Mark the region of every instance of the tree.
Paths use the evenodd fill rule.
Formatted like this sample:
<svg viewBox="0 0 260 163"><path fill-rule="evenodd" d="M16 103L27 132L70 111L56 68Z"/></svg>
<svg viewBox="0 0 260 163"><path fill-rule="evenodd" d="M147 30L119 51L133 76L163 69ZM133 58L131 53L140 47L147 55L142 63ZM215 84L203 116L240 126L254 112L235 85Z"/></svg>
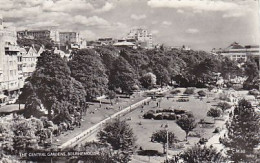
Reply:
<svg viewBox="0 0 260 163"><path fill-rule="evenodd" d="M111 145L113 150L115 150L118 156L119 156L117 161L120 162L126 162L130 161L130 160L135 148L135 142L136 140L132 129L129 124L126 123L126 121L119 121L121 120L117 118L111 122L108 122L102 130L98 132L98 136L99 142L103 143L107 143Z"/></svg>
<svg viewBox="0 0 260 163"><path fill-rule="evenodd" d="M187 142L188 133L193 130L196 126L197 125L194 118L192 117L182 116L184 117L179 118L176 123L185 131L186 135L186 140Z"/></svg>
<svg viewBox="0 0 260 163"><path fill-rule="evenodd" d="M85 89L87 95L86 96L88 100L92 100L94 98L98 96L104 95L107 91L108 85L108 77L107 77L105 68L100 57L95 51L86 49L82 49L84 50L79 50L69 62L68 64L70 68L71 72L71 76L81 83Z"/></svg>
<svg viewBox="0 0 260 163"><path fill-rule="evenodd" d="M167 130L159 130L157 131L156 132L152 134L151 140L154 141L158 142L163 144L164 154L165 152L167 140ZM175 142L176 142L176 138L173 132L168 132L168 144L171 145Z"/></svg>
<svg viewBox="0 0 260 163"><path fill-rule="evenodd" d="M149 88L153 87L156 83L156 77L153 73L149 72L149 73L144 74L141 78L140 80L143 87L145 88Z"/></svg>
<svg viewBox="0 0 260 163"><path fill-rule="evenodd" d="M213 117L214 118L214 122L215 122L215 118L216 118L221 116L223 112L222 109L218 108L209 108L211 109L207 112L207 116Z"/></svg>
<svg viewBox="0 0 260 163"><path fill-rule="evenodd" d="M229 148L228 153L232 160L237 162L240 161L247 162L249 158L248 159L247 155L252 154L254 149L260 142L259 136L260 130L260 119L259 115L252 106L251 103L243 99L239 101L238 105L234 110L234 112L232 117L230 117L230 121L226 125L228 132L226 137L224 137L222 141L225 146Z"/></svg>
<svg viewBox="0 0 260 163"><path fill-rule="evenodd" d="M28 99L25 108L36 107L41 103L44 108L48 110L48 116L50 119L52 118L61 112L60 110L67 110L69 105L79 106L80 103L85 100L86 93L83 88L81 84L71 77L71 72L66 62L58 55L50 51L44 51L41 55L38 60L35 72L34 72L29 81L32 85L28 88L33 91L31 97L36 100L33 104ZM68 103L68 105L59 105L62 103ZM57 106L62 106L58 108ZM36 108L31 108L34 109Z"/></svg>
<svg viewBox="0 0 260 163"><path fill-rule="evenodd" d="M130 94L133 89L133 86L138 83L137 81L135 72L131 65L122 57L120 56L114 61L113 68L111 71L111 74L109 80L109 84L111 89L121 88L124 93L129 94Z"/></svg>
<svg viewBox="0 0 260 163"><path fill-rule="evenodd" d="M110 100L111 105L113 105L112 100L112 99L116 98L116 93L114 91L110 90L109 90L107 94L107 95Z"/></svg>
<svg viewBox="0 0 260 163"><path fill-rule="evenodd" d="M182 153L173 157L170 161L169 159L169 163L176 163L182 161L189 163L201 163L203 162L208 163L212 162L217 163L226 162L226 158L212 146L209 147L205 146L195 145L190 148L187 149Z"/></svg>

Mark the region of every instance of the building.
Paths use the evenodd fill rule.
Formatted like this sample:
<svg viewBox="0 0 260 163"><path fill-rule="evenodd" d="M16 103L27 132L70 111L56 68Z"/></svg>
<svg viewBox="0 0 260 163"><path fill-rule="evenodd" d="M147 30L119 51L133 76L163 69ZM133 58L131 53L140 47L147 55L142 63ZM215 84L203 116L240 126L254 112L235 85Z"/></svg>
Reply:
<svg viewBox="0 0 260 163"><path fill-rule="evenodd" d="M43 49L42 47L38 48L33 47L35 46L29 46L31 47L26 47L20 48L19 56L18 61L22 63L22 75L24 78L25 79L31 76L34 71L35 71L37 62L38 61L38 57L40 57L41 52L42 54ZM18 66L20 66L19 64Z"/></svg>
<svg viewBox="0 0 260 163"><path fill-rule="evenodd" d="M99 38L97 42L100 42L98 43L102 46L103 45L107 46L108 45L112 45L116 42L115 41L113 38Z"/></svg>
<svg viewBox="0 0 260 163"><path fill-rule="evenodd" d="M128 43L129 42L133 43L140 47L144 48L149 49L153 48L153 43L152 34L149 33L148 30L141 28L136 28L138 29L134 29L130 30L130 31L127 35L125 39Z"/></svg>
<svg viewBox="0 0 260 163"><path fill-rule="evenodd" d="M15 29L3 27L3 19L4 18L0 17L0 99L0 103L3 103L9 99L15 98L18 93L20 88L24 86L20 84L22 84L23 78L19 74L21 71L20 67L17 66L21 64L18 60L19 51L20 49L17 44L17 37Z"/></svg>
<svg viewBox="0 0 260 163"><path fill-rule="evenodd" d="M135 48L136 46L136 45L130 42L123 41L125 42L118 42L113 44L113 46L120 47L124 47Z"/></svg>
<svg viewBox="0 0 260 163"><path fill-rule="evenodd" d="M79 44L80 42L80 36L78 32L59 32L59 37L60 43L61 45L72 44Z"/></svg>
<svg viewBox="0 0 260 163"><path fill-rule="evenodd" d="M259 45L249 45L243 46L236 42L235 42L231 44L231 45L224 49L220 49L218 50L214 49L213 48L212 53L216 54L220 54L220 55L228 57L232 60L244 62L249 58L247 57L257 57L257 59L260 55L259 50Z"/></svg>
<svg viewBox="0 0 260 163"><path fill-rule="evenodd" d="M18 31L17 33L17 37L20 38L38 39L52 39L55 43L59 43L60 41L60 39L59 32L55 30L24 30L22 31Z"/></svg>

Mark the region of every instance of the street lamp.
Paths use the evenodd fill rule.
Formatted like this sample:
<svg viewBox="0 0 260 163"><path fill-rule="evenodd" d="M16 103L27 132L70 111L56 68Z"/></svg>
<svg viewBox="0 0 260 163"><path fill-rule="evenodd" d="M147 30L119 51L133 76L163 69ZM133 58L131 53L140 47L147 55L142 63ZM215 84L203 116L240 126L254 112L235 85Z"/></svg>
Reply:
<svg viewBox="0 0 260 163"><path fill-rule="evenodd" d="M166 132L166 163L168 163L168 149L169 145L168 138L168 124L167 122L165 126Z"/></svg>

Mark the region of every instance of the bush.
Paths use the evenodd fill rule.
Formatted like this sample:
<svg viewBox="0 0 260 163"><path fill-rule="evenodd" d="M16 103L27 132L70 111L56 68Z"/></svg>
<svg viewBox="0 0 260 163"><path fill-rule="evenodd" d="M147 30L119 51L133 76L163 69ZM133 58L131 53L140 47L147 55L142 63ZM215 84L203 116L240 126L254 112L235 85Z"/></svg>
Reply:
<svg viewBox="0 0 260 163"><path fill-rule="evenodd" d="M226 102L219 102L217 105L218 107L222 109L222 111L224 111L232 107L231 105Z"/></svg>
<svg viewBox="0 0 260 163"><path fill-rule="evenodd" d="M186 88L186 91L185 89L184 94L188 94L189 95L194 94L195 88Z"/></svg>
<svg viewBox="0 0 260 163"><path fill-rule="evenodd" d="M157 150L143 150L136 152L139 154L137 155L148 156L163 156L163 153L162 153Z"/></svg>
<svg viewBox="0 0 260 163"><path fill-rule="evenodd" d="M202 90L201 90L197 92L200 97L205 97L206 96L206 92L205 92Z"/></svg>
<svg viewBox="0 0 260 163"><path fill-rule="evenodd" d="M182 91L178 90L174 90L170 92L170 93L174 95L180 93Z"/></svg>
<svg viewBox="0 0 260 163"><path fill-rule="evenodd" d="M166 112L173 113L175 111L171 109L163 109L161 110L156 110L156 113L161 113Z"/></svg>
<svg viewBox="0 0 260 163"><path fill-rule="evenodd" d="M157 120L162 120L163 119L163 115L161 114L159 114L155 116L154 119Z"/></svg>
<svg viewBox="0 0 260 163"><path fill-rule="evenodd" d="M182 114L186 113L186 110L176 109L174 111L175 114Z"/></svg>
<svg viewBox="0 0 260 163"><path fill-rule="evenodd" d="M212 132L215 133L220 133L221 129L219 127L215 128L216 129Z"/></svg>
<svg viewBox="0 0 260 163"><path fill-rule="evenodd" d="M209 141L207 140L209 139L203 138L201 138L199 141L200 144L204 144Z"/></svg>
<svg viewBox="0 0 260 163"><path fill-rule="evenodd" d="M198 132L192 131L187 135L191 137L196 137L200 138L201 136L202 135Z"/></svg>
<svg viewBox="0 0 260 163"><path fill-rule="evenodd" d="M260 94L260 92L258 90L254 89L250 90L248 93L249 95L253 95L256 96Z"/></svg>
<svg viewBox="0 0 260 163"><path fill-rule="evenodd" d="M169 113L168 120L175 120L176 119L176 115L172 113L170 115Z"/></svg>
<svg viewBox="0 0 260 163"><path fill-rule="evenodd" d="M150 119L155 118L154 113L156 112L154 110L150 110L142 116L144 117L142 118L146 119Z"/></svg>

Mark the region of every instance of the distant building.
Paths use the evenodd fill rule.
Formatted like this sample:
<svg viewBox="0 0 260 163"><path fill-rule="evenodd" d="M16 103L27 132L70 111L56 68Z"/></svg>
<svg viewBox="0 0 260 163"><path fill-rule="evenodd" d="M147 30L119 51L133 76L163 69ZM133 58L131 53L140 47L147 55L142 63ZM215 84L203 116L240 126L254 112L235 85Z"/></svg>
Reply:
<svg viewBox="0 0 260 163"><path fill-rule="evenodd" d="M235 42L231 44L231 45L224 49L220 49L218 50L214 49L213 48L212 53L217 54L228 57L232 60L238 61L239 59L241 62L245 62L248 58L249 57L259 57L260 53L259 52L259 45L249 45L243 46L236 42Z"/></svg>
<svg viewBox="0 0 260 163"><path fill-rule="evenodd" d="M127 42L131 42L136 44L138 46L144 48L149 49L153 48L153 41L152 34L149 33L148 30L142 28L138 28L136 29L132 29L127 35L125 39Z"/></svg>
<svg viewBox="0 0 260 163"><path fill-rule="evenodd" d="M78 32L59 32L59 37L60 43L61 45L70 44L79 44L80 42L80 36Z"/></svg>
<svg viewBox="0 0 260 163"><path fill-rule="evenodd" d="M100 45L106 45L104 46L109 45L113 45L115 42L116 41L112 38L100 38L96 41L99 42Z"/></svg>
<svg viewBox="0 0 260 163"><path fill-rule="evenodd" d="M135 48L136 46L136 45L130 42L123 41L125 42L118 42L113 44L113 46L120 47L126 47Z"/></svg>
<svg viewBox="0 0 260 163"><path fill-rule="evenodd" d="M17 36L18 38L22 38L39 39L52 39L55 43L59 43L60 41L60 39L59 32L55 30L25 30L21 31L19 31L17 32Z"/></svg>
<svg viewBox="0 0 260 163"><path fill-rule="evenodd" d="M5 28L3 25L3 20L1 16L0 19L0 103L4 103L5 102L10 98L14 98L17 93L18 93L20 88L23 87L22 83L21 83L23 80L19 74L20 69L18 69L18 56L20 48L18 47L17 42L17 38L15 29L9 28Z"/></svg>
<svg viewBox="0 0 260 163"><path fill-rule="evenodd" d="M25 79L31 76L34 71L35 71L37 62L38 61L38 57L40 57L41 52L42 54L43 49L42 47L38 48L38 50L33 46L29 46L31 47L26 47L20 48L20 55L21 59L20 60L18 57L19 62L21 60L22 64L22 74L24 78Z"/></svg>

